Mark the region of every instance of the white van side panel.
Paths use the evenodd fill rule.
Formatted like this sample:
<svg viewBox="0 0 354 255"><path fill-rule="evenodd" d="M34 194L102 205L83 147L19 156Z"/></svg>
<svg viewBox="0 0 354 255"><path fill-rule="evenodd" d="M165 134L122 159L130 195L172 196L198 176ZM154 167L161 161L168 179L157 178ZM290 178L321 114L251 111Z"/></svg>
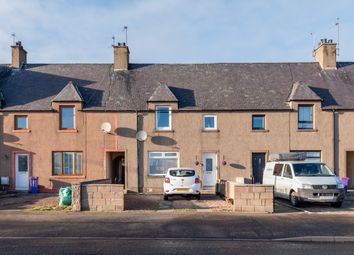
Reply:
<svg viewBox="0 0 354 255"><path fill-rule="evenodd" d="M265 167L264 169L263 178L263 184L270 185L274 185L275 183L275 176L273 176L273 173L275 162L268 162Z"/></svg>

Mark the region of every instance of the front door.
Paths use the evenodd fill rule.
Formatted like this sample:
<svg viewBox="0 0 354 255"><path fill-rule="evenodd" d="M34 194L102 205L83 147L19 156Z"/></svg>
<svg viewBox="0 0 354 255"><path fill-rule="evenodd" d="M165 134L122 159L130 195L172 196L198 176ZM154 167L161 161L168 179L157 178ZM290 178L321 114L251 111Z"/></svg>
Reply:
<svg viewBox="0 0 354 255"><path fill-rule="evenodd" d="M217 173L217 155L214 153L204 153L203 156L203 171L202 182L203 186L214 186L216 185Z"/></svg>
<svg viewBox="0 0 354 255"><path fill-rule="evenodd" d="M16 154L15 158L15 162L16 182L16 190L21 191L28 191L29 189L29 154Z"/></svg>
<svg viewBox="0 0 354 255"><path fill-rule="evenodd" d="M264 167L265 167L265 153L252 153L252 167L253 183L262 183Z"/></svg>
<svg viewBox="0 0 354 255"><path fill-rule="evenodd" d="M348 151L347 154L347 177L349 177L349 181L348 186L349 189L353 189L354 187L354 152L352 151Z"/></svg>

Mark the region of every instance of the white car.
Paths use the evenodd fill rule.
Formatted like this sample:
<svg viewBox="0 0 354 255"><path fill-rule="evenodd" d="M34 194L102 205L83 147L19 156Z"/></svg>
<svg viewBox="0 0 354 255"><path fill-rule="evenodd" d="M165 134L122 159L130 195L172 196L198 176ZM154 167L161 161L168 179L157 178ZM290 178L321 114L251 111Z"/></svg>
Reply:
<svg viewBox="0 0 354 255"><path fill-rule="evenodd" d="M195 170L191 168L169 168L165 177L163 186L164 190L164 199L167 200L169 196L175 195L190 196L194 196L198 199L200 199L201 181Z"/></svg>

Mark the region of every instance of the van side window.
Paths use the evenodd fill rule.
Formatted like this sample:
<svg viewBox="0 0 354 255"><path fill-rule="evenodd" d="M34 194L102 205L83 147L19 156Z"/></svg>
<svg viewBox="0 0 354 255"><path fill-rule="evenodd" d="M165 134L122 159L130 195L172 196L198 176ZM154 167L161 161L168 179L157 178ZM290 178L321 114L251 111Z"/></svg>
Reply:
<svg viewBox="0 0 354 255"><path fill-rule="evenodd" d="M285 168L283 173L283 177L290 178L292 178L292 174L290 165L285 165Z"/></svg>
<svg viewBox="0 0 354 255"><path fill-rule="evenodd" d="M281 176L282 171L283 167L283 164L275 164L273 174L275 176Z"/></svg>

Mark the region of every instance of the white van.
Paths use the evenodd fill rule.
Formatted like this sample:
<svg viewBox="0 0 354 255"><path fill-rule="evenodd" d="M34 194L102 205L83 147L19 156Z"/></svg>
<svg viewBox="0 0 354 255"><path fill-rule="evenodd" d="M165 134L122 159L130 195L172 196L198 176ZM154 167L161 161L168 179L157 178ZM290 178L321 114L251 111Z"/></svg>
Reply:
<svg viewBox="0 0 354 255"><path fill-rule="evenodd" d="M303 201L324 202L331 203L331 206L336 207L341 207L343 201L345 196L344 187L342 183L324 163L305 161L305 154L299 153L286 153L282 154L276 154L270 155L270 159L273 162L268 162L265 167L263 175L263 184L274 185L274 196L289 199L292 205L297 206Z"/></svg>

